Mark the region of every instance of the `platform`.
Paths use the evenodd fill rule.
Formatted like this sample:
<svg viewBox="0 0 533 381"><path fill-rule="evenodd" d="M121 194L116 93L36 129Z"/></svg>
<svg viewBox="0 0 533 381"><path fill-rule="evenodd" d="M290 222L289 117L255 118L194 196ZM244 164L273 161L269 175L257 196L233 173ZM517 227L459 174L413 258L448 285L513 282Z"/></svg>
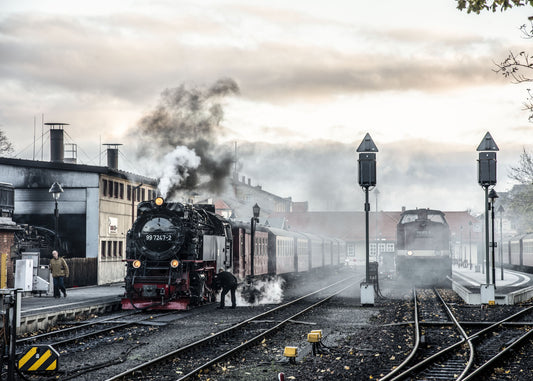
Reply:
<svg viewBox="0 0 533 381"><path fill-rule="evenodd" d="M116 284L101 286L93 286L67 289L67 297L55 298L51 295L28 295L22 296L21 303L21 325L17 330L18 334L35 331L41 329L46 329L50 326L55 324L59 320L73 320L78 316L86 314L99 314L120 309L121 302L121 298L124 293L124 286L122 282Z"/></svg>
<svg viewBox="0 0 533 381"><path fill-rule="evenodd" d="M527 300L533 298L533 274L523 273L511 270L504 269L503 281L501 278L501 270L498 266L495 273L496 277L495 282L495 304L509 305L516 304ZM486 284L486 274L481 271L475 271L474 266L473 269L453 266L452 287L468 304L480 304L481 299L480 290L482 284ZM492 282L492 272L490 278Z"/></svg>

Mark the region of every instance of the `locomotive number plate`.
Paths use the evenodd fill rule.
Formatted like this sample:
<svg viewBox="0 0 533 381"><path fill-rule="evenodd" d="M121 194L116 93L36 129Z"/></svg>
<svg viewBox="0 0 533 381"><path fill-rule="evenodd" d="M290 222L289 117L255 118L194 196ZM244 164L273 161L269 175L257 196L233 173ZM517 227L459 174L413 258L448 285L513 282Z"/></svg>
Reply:
<svg viewBox="0 0 533 381"><path fill-rule="evenodd" d="M146 241L171 241L172 239L172 235L170 234L147 234L145 237Z"/></svg>

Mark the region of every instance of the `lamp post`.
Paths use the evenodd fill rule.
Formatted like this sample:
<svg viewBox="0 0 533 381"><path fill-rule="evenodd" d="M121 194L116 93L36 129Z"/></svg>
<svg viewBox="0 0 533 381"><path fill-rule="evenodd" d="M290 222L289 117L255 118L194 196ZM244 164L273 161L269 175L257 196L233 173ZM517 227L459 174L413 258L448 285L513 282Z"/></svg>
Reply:
<svg viewBox="0 0 533 381"><path fill-rule="evenodd" d="M250 255L250 259L251 269L250 274L252 278L254 275L254 265L255 243L255 235L256 225L259 221L260 209L259 205L256 203L253 207L253 216L251 219L251 234Z"/></svg>
<svg viewBox="0 0 533 381"><path fill-rule="evenodd" d="M496 199L499 198L499 197L493 187L490 191L488 196L490 201L491 219L491 245L492 251L491 249L492 259L492 277L494 285L495 285L495 248L496 244L495 237L494 218L495 216L494 211L495 207L494 207Z"/></svg>
<svg viewBox="0 0 533 381"><path fill-rule="evenodd" d="M369 214L370 210L369 197L369 188L376 186L376 153L378 150L368 132L355 152L359 152L358 167L358 179L359 185L365 190L365 202L364 206L365 212L365 221L366 233L365 237L366 245L366 281L361 284L361 305L374 305L374 289L370 282L369 246Z"/></svg>
<svg viewBox="0 0 533 381"><path fill-rule="evenodd" d="M60 183L54 182L49 190L49 193L51 193L55 201L55 207L54 211L55 221L55 232L54 245L54 249L58 250L58 223L59 215L58 204L58 200L60 196L64 191Z"/></svg>
<svg viewBox="0 0 533 381"><path fill-rule="evenodd" d="M473 222L469 221L469 258L469 265L470 271L472 268L472 244L471 239L472 227L472 223Z"/></svg>
<svg viewBox="0 0 533 381"><path fill-rule="evenodd" d="M376 210L375 227L375 231L376 251L376 260L379 261L380 259L378 236L378 197L380 193L378 189L376 187L374 190L376 201Z"/></svg>
<svg viewBox="0 0 533 381"><path fill-rule="evenodd" d="M495 186L497 182L496 169L496 153L499 149L488 131L476 150L479 152L478 167L478 182L484 190L485 198L485 249L486 271L486 284L481 286L481 303L487 304L490 302L494 302L494 284L490 285L489 235L488 202L488 193L489 187Z"/></svg>
<svg viewBox="0 0 533 381"><path fill-rule="evenodd" d="M504 280L503 258L503 237L502 222L502 218L504 211L504 209L502 205L500 205L497 211L500 215L500 240L499 255L500 259L501 275L501 280Z"/></svg>
<svg viewBox="0 0 533 381"><path fill-rule="evenodd" d="M461 224L460 229L460 267L463 267L464 261L466 258L463 260L463 227ZM466 255L464 256L466 257Z"/></svg>

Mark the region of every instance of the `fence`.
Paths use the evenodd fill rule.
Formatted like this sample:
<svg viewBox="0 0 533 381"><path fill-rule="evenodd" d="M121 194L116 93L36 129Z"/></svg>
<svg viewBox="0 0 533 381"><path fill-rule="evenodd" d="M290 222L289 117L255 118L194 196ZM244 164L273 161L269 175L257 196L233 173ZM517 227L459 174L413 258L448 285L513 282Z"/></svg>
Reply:
<svg viewBox="0 0 533 381"><path fill-rule="evenodd" d="M65 279L65 287L77 287L95 285L97 284L97 258L65 258L67 264L69 268L69 277ZM41 258L41 265L48 265L49 259Z"/></svg>

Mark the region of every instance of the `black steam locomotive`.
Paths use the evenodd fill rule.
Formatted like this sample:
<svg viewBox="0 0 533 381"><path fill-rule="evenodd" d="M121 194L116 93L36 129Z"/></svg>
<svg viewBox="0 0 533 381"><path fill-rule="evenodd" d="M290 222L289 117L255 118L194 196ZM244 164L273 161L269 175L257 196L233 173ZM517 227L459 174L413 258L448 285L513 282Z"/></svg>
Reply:
<svg viewBox="0 0 533 381"><path fill-rule="evenodd" d="M166 202L161 198L139 204L137 218L127 235L125 293L122 303L123 309L149 309L182 310L191 306L215 300L214 281L216 272L221 268L231 272L239 279L283 277L288 279L301 273L311 273L343 265L346 257L346 243L339 239L278 229L256 224L252 237L250 223L230 221L216 214L213 205L194 205Z"/></svg>
<svg viewBox="0 0 533 381"><path fill-rule="evenodd" d="M211 287L217 264L228 262L231 255L231 229L227 221L215 214L214 205L186 205L179 203L166 203L161 197L154 200L142 202L138 207L138 216L127 236L126 254L127 270L125 282L126 293L122 301L122 309L186 309L190 305L194 305L212 299L214 295Z"/></svg>
<svg viewBox="0 0 533 381"><path fill-rule="evenodd" d="M446 277L451 277L452 271L452 266L450 244L450 229L442 211L427 209L416 209L402 212L397 228L397 254L396 263L398 275L408 280L426 285L443 285L448 284Z"/></svg>

